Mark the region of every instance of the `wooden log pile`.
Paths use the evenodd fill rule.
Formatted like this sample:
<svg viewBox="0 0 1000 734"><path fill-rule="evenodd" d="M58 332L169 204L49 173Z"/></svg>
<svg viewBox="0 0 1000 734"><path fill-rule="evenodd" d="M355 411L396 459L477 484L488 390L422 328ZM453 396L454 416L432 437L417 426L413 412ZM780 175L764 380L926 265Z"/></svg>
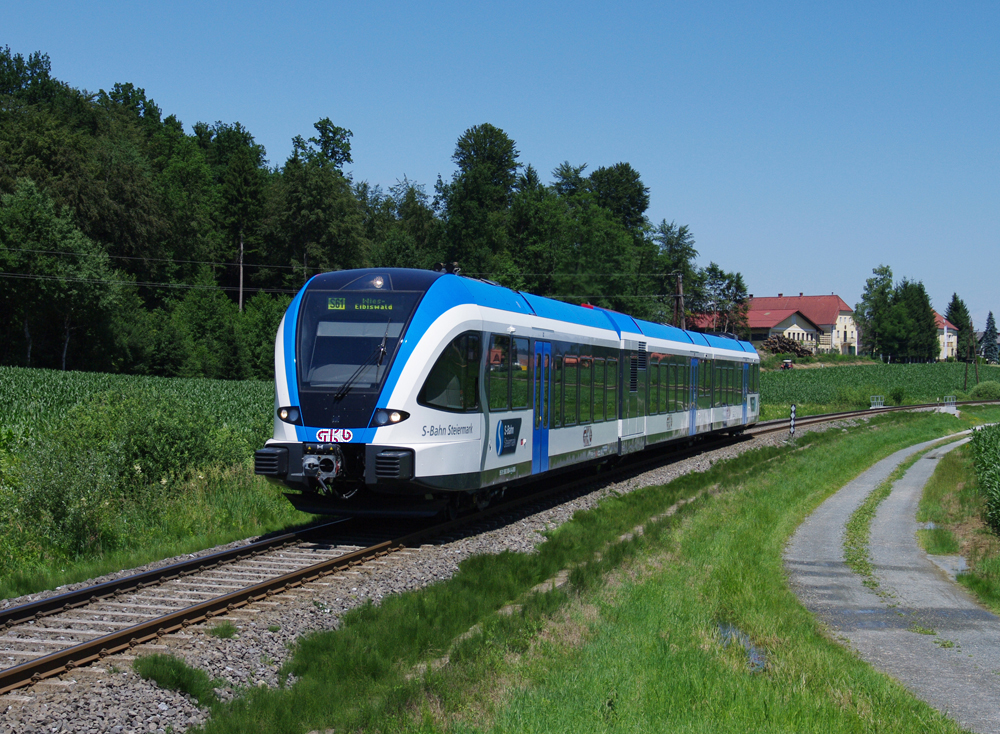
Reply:
<svg viewBox="0 0 1000 734"><path fill-rule="evenodd" d="M780 335L772 335L761 344L762 348L773 354L792 354L799 357L803 357L812 356L812 350L804 346L799 343Z"/></svg>

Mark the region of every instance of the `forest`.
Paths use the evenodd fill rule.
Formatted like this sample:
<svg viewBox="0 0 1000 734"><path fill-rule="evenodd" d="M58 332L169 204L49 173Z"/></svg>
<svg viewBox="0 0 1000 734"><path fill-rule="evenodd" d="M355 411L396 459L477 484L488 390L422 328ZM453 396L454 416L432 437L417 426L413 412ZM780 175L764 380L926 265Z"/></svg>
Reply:
<svg viewBox="0 0 1000 734"><path fill-rule="evenodd" d="M0 364L63 369L231 379L272 377L274 331L291 297L311 276L324 271L361 267L433 267L439 263L457 264L462 274L574 303L585 302L673 324L678 280L683 284L685 313L707 314L727 332L744 327L748 293L742 277L715 264L698 267L694 236L688 226L648 220L649 190L627 161L597 167L563 162L545 184L531 163L522 163L514 139L487 122L463 131L456 143L452 178L427 185L404 178L386 190L350 174L352 131L321 118L309 137L295 136L289 158L276 165L240 122L195 122L189 132L175 115L165 115L145 90L125 82L95 93L73 88L53 76L49 56L39 51L25 57L5 46L0 57Z"/></svg>

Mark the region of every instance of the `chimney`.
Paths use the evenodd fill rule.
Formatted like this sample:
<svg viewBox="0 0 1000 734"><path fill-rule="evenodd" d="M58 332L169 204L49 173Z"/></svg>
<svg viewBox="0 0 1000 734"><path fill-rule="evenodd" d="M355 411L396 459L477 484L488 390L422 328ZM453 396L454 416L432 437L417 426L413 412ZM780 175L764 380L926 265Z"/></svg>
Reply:
<svg viewBox="0 0 1000 734"><path fill-rule="evenodd" d="M783 295L784 294L780 293L778 295L779 298L783 297Z"/></svg>
<svg viewBox="0 0 1000 734"><path fill-rule="evenodd" d="M801 298L803 295L803 294L801 291L799 295Z"/></svg>

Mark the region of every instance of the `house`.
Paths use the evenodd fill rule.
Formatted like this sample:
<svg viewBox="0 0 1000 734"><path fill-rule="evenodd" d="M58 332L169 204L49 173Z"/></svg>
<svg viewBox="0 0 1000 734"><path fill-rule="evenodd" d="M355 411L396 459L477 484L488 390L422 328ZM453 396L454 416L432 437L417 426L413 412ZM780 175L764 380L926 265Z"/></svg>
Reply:
<svg viewBox="0 0 1000 734"><path fill-rule="evenodd" d="M751 341L762 341L774 335L779 335L796 342L800 343L815 352L819 343L820 333L819 327L799 311L786 309L775 309L773 310L752 310L748 312L748 323L751 334Z"/></svg>
<svg viewBox="0 0 1000 734"><path fill-rule="evenodd" d="M958 328L949 322L945 317L934 311L934 315L937 328L939 347L939 354L938 359L942 361L947 359L956 357L958 348Z"/></svg>
<svg viewBox="0 0 1000 734"><path fill-rule="evenodd" d="M753 333L755 319L762 325L773 318L762 315L768 313L785 312L790 315L796 312L812 325L816 335L815 348L816 352L847 354L857 354L859 339L858 330L853 318L853 311L842 298L833 294L826 296L806 296L801 293L797 296L785 297L782 293L775 297L751 297L748 318ZM802 328L803 335L810 333Z"/></svg>

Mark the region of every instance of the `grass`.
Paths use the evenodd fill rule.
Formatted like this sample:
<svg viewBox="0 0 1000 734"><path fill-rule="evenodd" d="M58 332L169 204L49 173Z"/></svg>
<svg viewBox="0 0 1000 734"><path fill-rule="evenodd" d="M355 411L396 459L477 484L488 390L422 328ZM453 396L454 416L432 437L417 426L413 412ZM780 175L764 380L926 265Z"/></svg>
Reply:
<svg viewBox="0 0 1000 734"><path fill-rule="evenodd" d="M781 554L788 536L809 512L863 469L901 447L960 429L962 422L948 415L881 416L852 431L802 434L790 449L761 449L666 485L615 497L553 531L535 553L479 556L466 560L452 579L345 614L339 630L304 637L282 673L296 682L278 690L252 690L235 703L218 708L205 732L296 732L326 728L388 732L577 731L624 729L632 731L960 731L957 727L826 637L787 587ZM570 569L571 592L531 590L561 569ZM731 630L740 644L725 644L721 629ZM752 667L751 650L764 657L764 665ZM679 511L665 518L662 511L673 504Z"/></svg>
<svg viewBox="0 0 1000 734"><path fill-rule="evenodd" d="M177 657L166 654L153 654L139 657L133 663L133 667L142 678L155 681L162 688L180 691L189 695L200 705L215 708L220 703L213 689L225 685L221 680L213 680L203 671L193 667Z"/></svg>
<svg viewBox="0 0 1000 734"><path fill-rule="evenodd" d="M966 558L968 570L957 577L958 582L965 586L984 604L995 612L1000 614L1000 539L990 529L984 520L986 503L978 483L970 446L963 446L943 456L926 486L918 509L917 520L923 522L932 522L937 526L932 530L918 530L918 538L927 553L960 554ZM979 423L1000 421L1000 412L994 406L962 410Z"/></svg>
<svg viewBox="0 0 1000 734"><path fill-rule="evenodd" d="M208 629L206 634L222 639L229 639L234 637L237 633L237 628L230 620L225 620Z"/></svg>

